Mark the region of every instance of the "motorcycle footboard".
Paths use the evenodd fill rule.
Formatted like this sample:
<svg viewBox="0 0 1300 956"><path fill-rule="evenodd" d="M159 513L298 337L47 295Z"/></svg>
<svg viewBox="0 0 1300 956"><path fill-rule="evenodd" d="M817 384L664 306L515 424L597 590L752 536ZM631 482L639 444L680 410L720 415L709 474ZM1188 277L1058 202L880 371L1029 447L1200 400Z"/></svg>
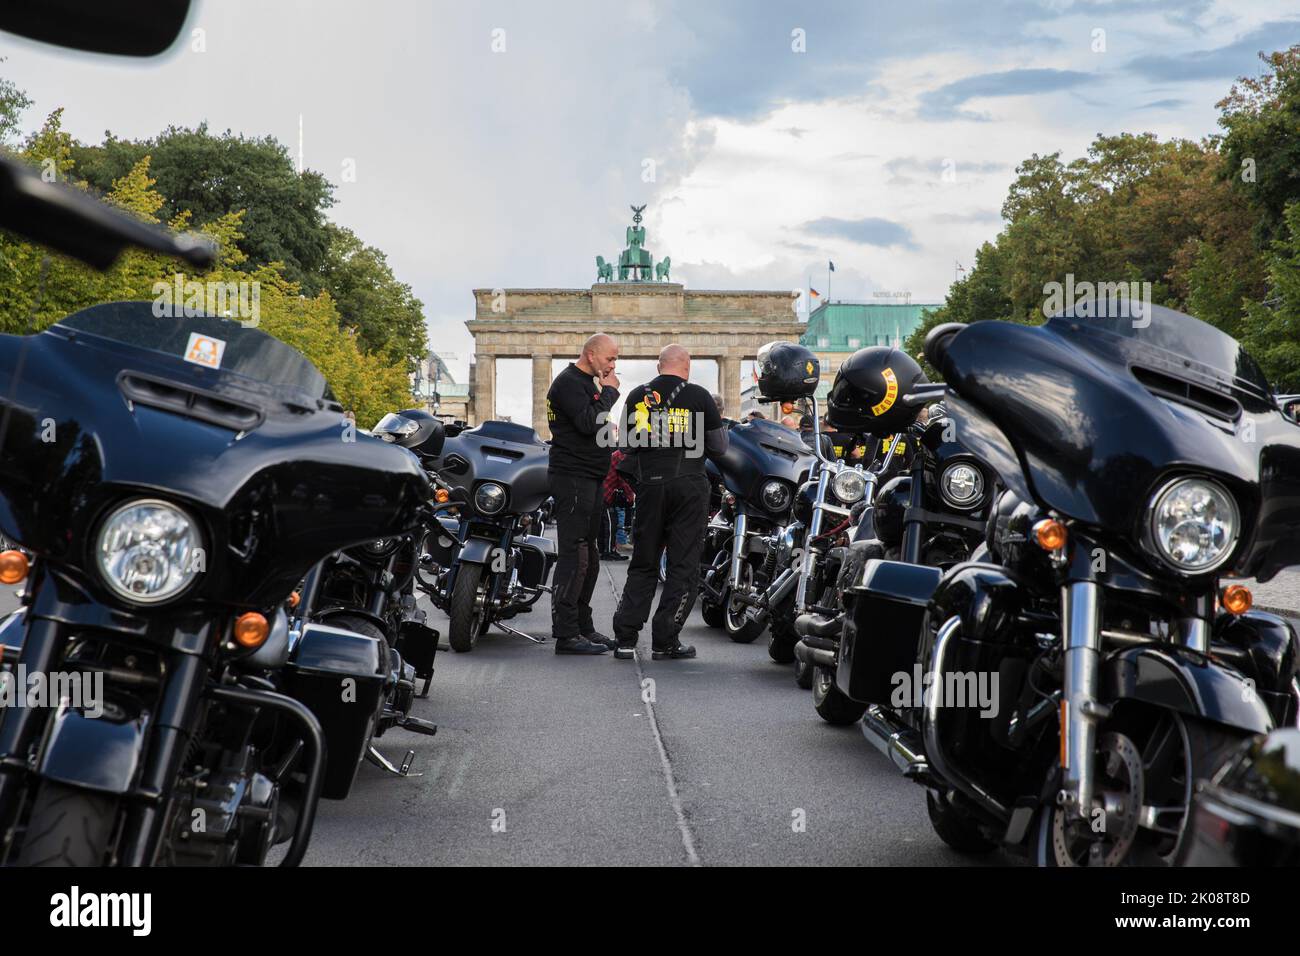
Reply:
<svg viewBox="0 0 1300 956"><path fill-rule="evenodd" d="M917 658L918 643L927 605L943 573L938 568L872 558L866 562L860 582L852 588L851 612L847 615L839 649L836 684L840 691L855 701L888 705L898 684L896 675L911 675Z"/></svg>

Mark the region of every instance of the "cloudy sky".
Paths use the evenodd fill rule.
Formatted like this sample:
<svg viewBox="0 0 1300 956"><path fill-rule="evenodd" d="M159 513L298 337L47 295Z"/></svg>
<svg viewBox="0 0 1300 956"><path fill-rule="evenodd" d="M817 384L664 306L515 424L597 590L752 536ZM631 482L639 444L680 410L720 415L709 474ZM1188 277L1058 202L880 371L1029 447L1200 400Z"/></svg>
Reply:
<svg viewBox="0 0 1300 956"><path fill-rule="evenodd" d="M999 210L1016 163L1036 152L1079 156L1096 134L1126 131L1198 138L1216 131L1214 105L1237 75L1258 72L1256 53L1300 43L1300 17L1294 0L945 0L820 2L644 0L632 3L243 0L198 0L184 42L162 58L134 65L0 38L1 69L33 98L28 129L54 107L66 107L65 126L81 140L150 136L171 123L277 137L295 149L302 115L305 162L338 184L332 216L381 249L425 304L434 347L458 355L451 367L463 374L473 346L466 329L473 287L579 287L594 281L594 255L617 255L632 203L645 204L649 249L672 257L674 278L693 288L825 288L827 259L836 261L832 296L864 300L881 291L910 291L913 301L941 301L956 268L1000 228ZM528 420L527 364L503 373L498 409ZM341 181L348 162L355 164L355 182Z"/></svg>

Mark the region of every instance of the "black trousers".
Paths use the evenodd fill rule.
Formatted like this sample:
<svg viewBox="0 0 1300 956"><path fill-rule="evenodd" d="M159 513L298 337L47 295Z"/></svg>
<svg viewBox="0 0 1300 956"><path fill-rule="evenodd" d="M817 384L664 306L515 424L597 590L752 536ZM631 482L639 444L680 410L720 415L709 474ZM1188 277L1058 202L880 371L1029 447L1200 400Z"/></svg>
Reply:
<svg viewBox="0 0 1300 956"><path fill-rule="evenodd" d="M658 578L661 551L667 550L667 578L652 624L652 645L659 649L673 646L696 600L698 584L699 562L708 515L709 485L705 475L687 475L664 481L642 481L638 486L633 533L634 546L623 594L613 620L614 635L622 644L634 644L649 614Z"/></svg>
<svg viewBox="0 0 1300 956"><path fill-rule="evenodd" d="M552 635L555 640L588 635L595 631L590 604L600 571L599 540L602 516L605 512L601 479L550 473L550 484L555 503L554 515L557 527L557 559L552 581Z"/></svg>

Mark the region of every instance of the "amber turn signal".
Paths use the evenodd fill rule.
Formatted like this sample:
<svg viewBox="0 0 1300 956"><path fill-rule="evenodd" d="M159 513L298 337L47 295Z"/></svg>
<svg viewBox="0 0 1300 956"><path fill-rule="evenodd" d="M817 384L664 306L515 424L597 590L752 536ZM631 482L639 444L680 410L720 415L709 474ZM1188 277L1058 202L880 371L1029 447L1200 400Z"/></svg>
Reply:
<svg viewBox="0 0 1300 956"><path fill-rule="evenodd" d="M1039 547L1047 551L1057 551L1064 548L1068 538L1066 526L1058 520L1049 518L1039 521L1034 527L1034 533L1036 541Z"/></svg>
<svg viewBox="0 0 1300 956"><path fill-rule="evenodd" d="M1250 610L1253 604L1253 595L1249 588L1240 584L1232 584L1225 588L1221 598L1223 608L1234 615L1240 615Z"/></svg>
<svg viewBox="0 0 1300 956"><path fill-rule="evenodd" d="M786 401L781 404L781 410L783 414L791 414L794 410L794 403Z"/></svg>
<svg viewBox="0 0 1300 956"><path fill-rule="evenodd" d="M296 609L301 601L301 594L297 591L293 591L289 597L288 602L290 609Z"/></svg>
<svg viewBox="0 0 1300 956"><path fill-rule="evenodd" d="M445 503L451 498L448 490L443 488L438 488L435 493L435 501L440 504Z"/></svg>
<svg viewBox="0 0 1300 956"><path fill-rule="evenodd" d="M236 619L233 630L233 636L236 643L245 648L255 648L264 643L269 634L269 625L265 616L258 612L247 612Z"/></svg>
<svg viewBox="0 0 1300 956"><path fill-rule="evenodd" d="M17 584L27 577L29 569L29 563L25 554L18 550L7 550L0 553L0 583L7 585Z"/></svg>

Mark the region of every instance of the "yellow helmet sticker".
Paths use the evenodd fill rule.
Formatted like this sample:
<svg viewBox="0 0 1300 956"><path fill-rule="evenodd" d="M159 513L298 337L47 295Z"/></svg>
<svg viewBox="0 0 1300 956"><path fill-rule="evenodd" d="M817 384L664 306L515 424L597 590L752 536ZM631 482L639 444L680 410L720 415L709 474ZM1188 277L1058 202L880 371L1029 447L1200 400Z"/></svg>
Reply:
<svg viewBox="0 0 1300 956"><path fill-rule="evenodd" d="M882 373L886 383L886 393L881 402L873 406L871 410L874 416L880 416L889 410L896 401L898 393L898 384L895 374L892 369L887 367Z"/></svg>
<svg viewBox="0 0 1300 956"><path fill-rule="evenodd" d="M808 361L806 364L806 375L812 376L814 372L814 366L812 361Z"/></svg>

